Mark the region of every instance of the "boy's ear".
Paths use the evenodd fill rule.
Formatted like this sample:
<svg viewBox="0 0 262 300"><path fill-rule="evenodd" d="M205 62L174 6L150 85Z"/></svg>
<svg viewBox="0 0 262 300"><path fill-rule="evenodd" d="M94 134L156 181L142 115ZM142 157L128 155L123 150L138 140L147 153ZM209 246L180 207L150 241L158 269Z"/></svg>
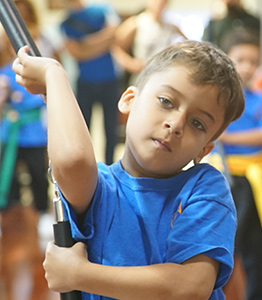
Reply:
<svg viewBox="0 0 262 300"><path fill-rule="evenodd" d="M121 113L125 114L129 114L134 99L137 94L137 88L133 86L131 86L127 88L127 89L122 95L118 103L118 108Z"/></svg>
<svg viewBox="0 0 262 300"><path fill-rule="evenodd" d="M210 141L200 152L196 158L194 160L194 164L198 164L202 159L203 158L207 155L213 150L214 146L215 145L213 141Z"/></svg>

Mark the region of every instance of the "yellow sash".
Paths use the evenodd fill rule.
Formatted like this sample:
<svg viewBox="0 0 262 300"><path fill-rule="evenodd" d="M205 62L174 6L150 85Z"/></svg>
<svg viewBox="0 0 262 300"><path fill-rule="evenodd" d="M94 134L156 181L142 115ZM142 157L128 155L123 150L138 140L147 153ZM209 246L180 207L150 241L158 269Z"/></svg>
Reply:
<svg viewBox="0 0 262 300"><path fill-rule="evenodd" d="M258 155L234 155L226 156L226 164L231 175L241 176L245 176L248 180L251 186L253 193L256 206L260 221L262 227L262 154ZM224 173L224 169L222 159L219 154L212 154L210 157L210 161L213 166L217 168Z"/></svg>

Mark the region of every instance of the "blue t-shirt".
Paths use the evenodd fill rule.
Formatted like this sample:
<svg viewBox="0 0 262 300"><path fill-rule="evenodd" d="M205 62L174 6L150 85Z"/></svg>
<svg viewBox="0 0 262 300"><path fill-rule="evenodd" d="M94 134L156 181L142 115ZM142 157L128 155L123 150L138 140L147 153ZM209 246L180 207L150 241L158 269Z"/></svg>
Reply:
<svg viewBox="0 0 262 300"><path fill-rule="evenodd" d="M106 17L107 14L112 13L112 7L108 5L97 5L93 4L87 6L80 10L74 11L70 11L68 16L66 20L61 24L61 28L67 37L71 39L80 40L84 38L87 38L89 34L95 33L99 31L104 28L107 22ZM81 81L86 82L92 82L96 83L105 82L116 79L117 75L115 68L114 62L110 52L109 51L100 55L86 60L78 61L79 71L79 77Z"/></svg>
<svg viewBox="0 0 262 300"><path fill-rule="evenodd" d="M45 147L47 144L47 136L46 113L46 106L41 96L39 95L33 95L26 91L24 87L18 84L15 79L15 74L12 69L12 65L8 64L0 69L0 75L4 76L7 78L10 90L10 97L7 104L10 107L6 110L0 125L0 141L3 143L7 143L10 135L10 129L11 123L8 117L8 111L13 110L17 112L21 116L26 113L35 109L39 109L39 118L21 126L19 129L18 142L18 146L23 147Z"/></svg>
<svg viewBox="0 0 262 300"><path fill-rule="evenodd" d="M231 273L233 265L233 257L234 237L236 229L236 215L235 208L228 185L223 175L214 168L207 164L199 164L185 171L174 177L166 179L142 178L133 177L123 170L120 162L108 166L99 162L99 179L93 201L87 214L82 228L78 229L76 216L64 198L66 215L70 222L73 236L75 240L85 242L88 246L88 256L90 261L99 264L114 266L139 266L170 262L180 264L186 260L198 254L203 253L221 263L214 290L210 299L225 299L221 288L227 281ZM83 299L112 299L105 297L83 293Z"/></svg>
<svg viewBox="0 0 262 300"><path fill-rule="evenodd" d="M243 113L240 118L233 122L227 127L226 132L229 133L240 131L256 129L262 129L262 94L254 92L248 90L244 90L245 102L245 108ZM224 147L225 154L230 155L244 155L255 154L262 151L262 146L229 145L225 144Z"/></svg>

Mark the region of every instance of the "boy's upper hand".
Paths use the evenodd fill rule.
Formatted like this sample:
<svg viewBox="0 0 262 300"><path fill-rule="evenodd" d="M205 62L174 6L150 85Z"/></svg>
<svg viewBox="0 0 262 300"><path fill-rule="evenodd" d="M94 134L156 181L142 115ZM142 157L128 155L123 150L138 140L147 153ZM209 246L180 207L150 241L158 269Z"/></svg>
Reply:
<svg viewBox="0 0 262 300"><path fill-rule="evenodd" d="M19 50L16 58L13 63L13 70L16 74L16 82L25 87L27 91L33 94L46 94L46 76L48 76L48 71L54 66L59 67L60 64L55 60L50 58L38 57L33 57L28 55L29 47L25 46Z"/></svg>

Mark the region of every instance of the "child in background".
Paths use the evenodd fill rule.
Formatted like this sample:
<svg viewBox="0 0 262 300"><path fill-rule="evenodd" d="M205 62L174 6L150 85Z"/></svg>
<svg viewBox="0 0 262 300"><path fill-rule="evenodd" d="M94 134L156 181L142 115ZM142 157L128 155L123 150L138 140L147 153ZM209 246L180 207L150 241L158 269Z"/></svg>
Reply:
<svg viewBox="0 0 262 300"><path fill-rule="evenodd" d="M20 203L21 197L21 184L19 168L23 162L31 179L30 183L33 199L33 206L39 215L38 231L40 247L45 249L47 241L52 237L52 228L50 228L54 220L53 216L50 212L48 190L47 167L47 133L46 106L40 95L33 95L29 93L15 81L15 75L12 69L12 63L15 58L15 53L5 33L4 33L1 40L5 46L5 53L1 53L4 57L8 52L9 54L4 60L6 64L0 67L0 92L1 96L0 110L2 110L2 119L0 125L1 129L0 136L0 142L2 146L0 176L0 209L6 210L14 205ZM42 33L39 17L34 3L28 0L15 0L14 2L24 21L43 56L59 58L58 49L54 47L53 42Z"/></svg>
<svg viewBox="0 0 262 300"><path fill-rule="evenodd" d="M79 242L71 248L60 248L49 242L44 265L50 288L60 292L83 290L83 299L220 299L224 299L222 287L227 281L232 271L236 214L229 187L223 175L209 164L198 164L213 148L214 141L230 123L241 115L244 107L244 99L240 79L232 63L222 51L207 43L189 41L170 46L152 58L141 73L136 86L131 86L123 93L118 105L121 112L129 115L127 123L125 151L121 160L109 166L96 162L89 133L73 93L66 73L58 62L45 58L27 56L28 47L22 47L13 65L18 83L23 85L32 93L47 94L48 132L48 152L52 163L53 173L60 190L60 195L64 203L74 237ZM183 168L192 160L196 165L183 172Z"/></svg>
<svg viewBox="0 0 262 300"><path fill-rule="evenodd" d="M10 57L8 62L0 68L1 95L5 94L2 100L2 108L3 118L1 124L0 141L2 148L0 175L0 208L5 209L20 202L20 186L18 170L17 169L19 161L24 161L32 178L31 184L34 200L35 208L42 213L47 212L48 206L48 183L46 173L47 162L46 158L47 135L45 106L40 95L32 95L24 90L24 88L17 84L15 80L15 75L12 69L12 63L15 58L15 53L10 42L7 38L6 34L2 34L2 38L5 45L8 53L12 53L12 57ZM36 10L32 3L27 0L16 0L15 3L31 33L33 38L37 39L39 32L39 22Z"/></svg>
<svg viewBox="0 0 262 300"><path fill-rule="evenodd" d="M234 63L243 83L245 100L245 110L241 117L237 120L231 123L219 139L223 146L223 150L228 168L231 175L232 183L231 191L236 205L238 220L238 228L236 236L235 250L235 254L241 256L246 275L247 295L248 300L262 299L262 231L258 213L261 209L262 201L262 190L257 190L257 187L262 187L262 94L257 92L252 91L251 85L253 77L260 63L260 57L259 36L248 30L242 28L231 31L224 39L223 48Z"/></svg>

